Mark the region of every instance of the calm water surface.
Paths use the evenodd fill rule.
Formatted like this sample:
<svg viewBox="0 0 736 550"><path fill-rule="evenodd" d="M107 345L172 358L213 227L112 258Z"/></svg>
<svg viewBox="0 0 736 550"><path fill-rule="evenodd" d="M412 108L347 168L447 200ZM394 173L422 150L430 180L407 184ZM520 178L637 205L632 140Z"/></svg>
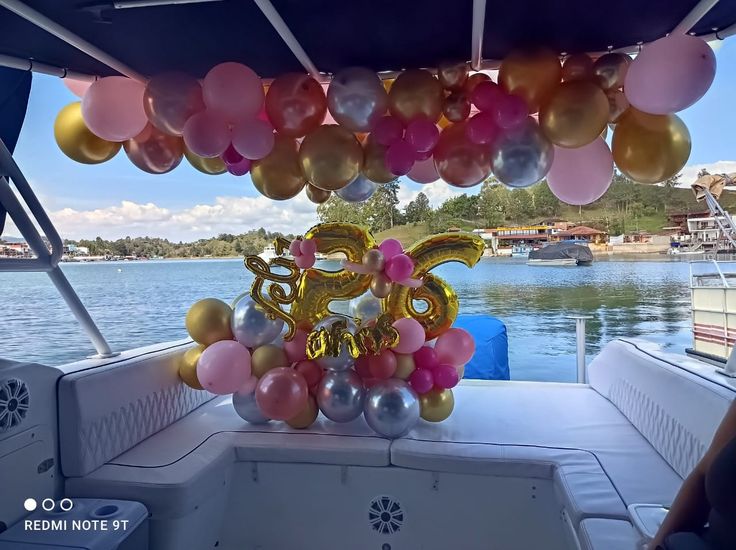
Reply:
<svg viewBox="0 0 736 550"><path fill-rule="evenodd" d="M660 343L672 351L681 352L692 343L687 262L663 260L597 261L590 268L529 267L521 260L484 258L473 270L459 264L447 264L432 271L452 284L461 300L461 312L490 314L504 321L508 329L511 376L515 379L573 381L575 376L575 324L567 316L581 314L594 317L588 321L587 354L594 354L612 338L640 336ZM186 261L109 262L86 264L63 264L64 271L115 351L187 337L183 319L189 306L198 299L212 296L228 301L249 288L252 278L240 260L196 260ZM0 335L0 357L55 365L77 360L95 352L45 273L0 274Z"/></svg>

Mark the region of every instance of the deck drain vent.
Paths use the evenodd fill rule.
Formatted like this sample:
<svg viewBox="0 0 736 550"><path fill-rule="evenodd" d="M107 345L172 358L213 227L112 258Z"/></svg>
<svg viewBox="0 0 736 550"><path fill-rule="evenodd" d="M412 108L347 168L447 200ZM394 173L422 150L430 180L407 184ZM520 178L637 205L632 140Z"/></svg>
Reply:
<svg viewBox="0 0 736 550"><path fill-rule="evenodd" d="M26 384L18 379L13 378L0 381L0 434L19 425L26 416L29 408L29 392Z"/></svg>
<svg viewBox="0 0 736 550"><path fill-rule="evenodd" d="M404 522L404 511L399 502L394 497L383 495L373 499L370 504L368 514L369 523L374 530L381 534L388 535L398 532L401 528Z"/></svg>

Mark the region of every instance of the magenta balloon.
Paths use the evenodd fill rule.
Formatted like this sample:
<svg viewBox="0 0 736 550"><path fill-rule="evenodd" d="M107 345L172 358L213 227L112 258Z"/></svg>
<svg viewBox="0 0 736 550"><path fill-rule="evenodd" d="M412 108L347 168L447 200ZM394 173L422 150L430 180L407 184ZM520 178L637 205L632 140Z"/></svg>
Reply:
<svg viewBox="0 0 736 550"><path fill-rule="evenodd" d="M429 346L424 346L414 353L413 356L415 363L417 369L433 369L440 363L435 349Z"/></svg>
<svg viewBox="0 0 736 550"><path fill-rule="evenodd" d="M385 163L390 172L396 176L402 176L408 174L415 162L415 152L412 146L406 141L402 139L390 145L386 151Z"/></svg>
<svg viewBox="0 0 736 550"><path fill-rule="evenodd" d="M275 142L275 136L273 128L270 123L257 119L242 121L233 127L232 136L232 146L244 157L251 160L259 160L267 156L273 149Z"/></svg>
<svg viewBox="0 0 736 550"><path fill-rule="evenodd" d="M424 394L430 391L434 386L434 379L432 371L426 368L416 368L410 375L408 381L409 385L419 394Z"/></svg>
<svg viewBox="0 0 736 550"><path fill-rule="evenodd" d="M75 96L82 98L88 89L91 85L93 81L84 81L67 77L62 79L64 84Z"/></svg>
<svg viewBox="0 0 736 550"><path fill-rule="evenodd" d="M510 129L520 125L525 121L529 115L529 109L525 100L518 96L510 94L503 94L499 99L493 111L495 122L501 128L506 129Z"/></svg>
<svg viewBox="0 0 736 550"><path fill-rule="evenodd" d="M424 344L426 335L423 327L416 319L406 317L396 320L392 326L396 329L399 334L399 343L393 349L394 352L402 354L411 354L419 350Z"/></svg>
<svg viewBox="0 0 736 550"><path fill-rule="evenodd" d="M435 368L432 373L435 386L444 389L450 389L457 385L459 381L459 374L456 368L452 365L446 364L442 364Z"/></svg>
<svg viewBox="0 0 736 550"><path fill-rule="evenodd" d="M611 151L603 138L599 137L591 143L579 148L574 149L559 147L555 147L554 159L547 177L549 188L556 197L567 204L576 205L584 205L592 203L601 197L608 189L612 181L614 170L614 163Z"/></svg>
<svg viewBox="0 0 736 550"><path fill-rule="evenodd" d="M713 81L716 70L716 60L714 52L706 42L699 38L685 34L673 34L646 45L630 65L625 79L624 92L631 105L644 112L654 114L669 114L678 112L694 104L707 92Z"/></svg>
<svg viewBox="0 0 736 550"><path fill-rule="evenodd" d="M481 111L489 111L493 109L496 104L504 94L504 91L496 84L489 80L483 81L476 85L472 91L470 97L471 103Z"/></svg>
<svg viewBox="0 0 736 550"><path fill-rule="evenodd" d="M428 118L423 116L413 119L407 126L405 136L405 140L411 145L415 152L420 153L428 153L434 148L438 141L440 133L438 128L435 123Z"/></svg>
<svg viewBox="0 0 736 550"><path fill-rule="evenodd" d="M401 242L396 239L389 238L382 241L379 245L379 249L383 255L385 260L389 260L395 256L403 253L403 248Z"/></svg>
<svg viewBox="0 0 736 550"><path fill-rule="evenodd" d="M377 121L371 134L377 143L386 147L402 139L404 134L404 129L400 120L391 116L384 116Z"/></svg>
<svg viewBox="0 0 736 550"><path fill-rule="evenodd" d="M226 165L236 164L243 160L244 157L230 144L222 154L221 158Z"/></svg>
<svg viewBox="0 0 736 550"><path fill-rule="evenodd" d="M204 102L208 108L219 112L231 123L235 123L239 120L246 117L256 117L264 103L264 92L261 80L253 70L242 64L234 62L225 62L213 67L204 78L203 91Z"/></svg>
<svg viewBox="0 0 736 550"><path fill-rule="evenodd" d="M434 161L431 157L426 159L417 161L407 175L411 180L417 183L424 184L432 183L440 179L435 166Z"/></svg>
<svg viewBox="0 0 736 550"><path fill-rule="evenodd" d="M414 270L414 263L408 255L402 253L385 260L385 275L389 277L392 281L397 282L407 279L411 276Z"/></svg>
<svg viewBox="0 0 736 550"><path fill-rule="evenodd" d="M228 340L222 340L209 345L201 354L196 367L196 375L203 388L213 393L222 395L236 392L247 383L251 375L251 357L248 349L236 341Z"/></svg>
<svg viewBox="0 0 736 550"><path fill-rule="evenodd" d="M246 158L242 158L241 160L235 163L230 164L226 164L226 168L229 173L236 176L242 176L248 173L252 166L252 161Z"/></svg>
<svg viewBox="0 0 736 550"><path fill-rule="evenodd" d="M487 111L483 111L476 114L469 119L466 125L466 134L468 139L475 144L482 145L491 144L499 133L493 114Z"/></svg>
<svg viewBox="0 0 736 550"><path fill-rule="evenodd" d="M274 420L287 420L299 414L307 402L308 394L308 387L304 376L296 370L286 367L276 367L266 372L260 379L255 391L256 402L263 415Z"/></svg>
<svg viewBox="0 0 736 550"><path fill-rule="evenodd" d="M191 116L205 109L201 86L197 80L185 73L177 72L169 72L155 76L148 81L144 94L144 108L149 121L158 129L170 135L181 136L186 122Z"/></svg>
<svg viewBox="0 0 736 550"><path fill-rule="evenodd" d="M434 348L437 355L438 361L442 364L447 364L457 366L463 365L471 359L475 351L475 343L472 335L463 329L457 328L450 328L438 337Z"/></svg>
<svg viewBox="0 0 736 550"><path fill-rule="evenodd" d="M142 132L148 122L143 105L144 84L126 77L118 76L109 76L96 81L90 86L82 99L82 114L85 124L91 132L99 137L108 141L119 142L133 138Z"/></svg>
<svg viewBox="0 0 736 550"><path fill-rule="evenodd" d="M216 111L207 110L194 115L187 120L183 130L183 137L187 148L197 155L207 158L213 158L222 155L231 143L231 133L226 119Z"/></svg>

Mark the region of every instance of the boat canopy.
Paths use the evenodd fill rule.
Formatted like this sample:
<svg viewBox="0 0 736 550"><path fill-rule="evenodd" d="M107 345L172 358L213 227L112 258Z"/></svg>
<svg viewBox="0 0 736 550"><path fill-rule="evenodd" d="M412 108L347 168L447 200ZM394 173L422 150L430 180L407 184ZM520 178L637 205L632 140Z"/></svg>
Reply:
<svg viewBox="0 0 736 550"><path fill-rule="evenodd" d="M320 73L329 74L349 66L366 66L378 72L424 67L431 68L444 60L484 60L488 69L515 49L542 46L562 54L627 49L661 38L683 23L700 0L617 0L613 2L526 0L505 1L441 0L107 0L74 1L70 0L1 0L0 5L10 9L32 9L145 76L178 69L200 77L221 61L239 61L251 67L263 78L271 78L289 71L302 71L307 56ZM117 74L115 70L18 15L4 9L0 13L0 54L96 76ZM691 33L708 39L732 34L736 28L736 1L719 1L690 27ZM305 53L301 62L279 34L285 30Z"/></svg>
<svg viewBox="0 0 736 550"><path fill-rule="evenodd" d="M532 250L529 254L529 260L550 260L575 259L580 263L593 262L593 256L591 250L586 246L581 245L569 242L560 242L558 243L552 243L544 247L537 250Z"/></svg>

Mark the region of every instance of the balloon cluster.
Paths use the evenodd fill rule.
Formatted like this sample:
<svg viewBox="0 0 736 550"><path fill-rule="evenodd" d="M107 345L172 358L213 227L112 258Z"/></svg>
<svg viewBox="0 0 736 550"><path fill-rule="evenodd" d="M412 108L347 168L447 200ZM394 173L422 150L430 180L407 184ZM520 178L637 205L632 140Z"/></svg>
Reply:
<svg viewBox="0 0 736 550"><path fill-rule="evenodd" d="M337 315L325 309L318 311L315 324L300 322L293 332L284 329L286 322L263 303L261 286L256 280L250 294L237 299L232 307L217 299L202 299L189 309L186 318L187 331L198 345L184 353L179 370L182 380L191 387L219 394L233 394L233 407L244 420L256 424L277 420L286 422L294 428L306 428L315 422L320 411L329 420L340 423L353 421L362 415L372 429L384 437L401 437L421 418L435 423L450 416L454 406L453 388L463 376L464 366L474 354L475 346L472 336L464 330L450 327L454 317L440 334L422 318L403 315L403 311L369 293L356 294L349 304L349 315ZM309 231L325 237L294 240L289 247L311 262L314 243L319 251L348 244L334 242L336 229L353 230L346 223L339 228L328 228L321 234L318 226ZM273 265L295 269L307 280L317 280L323 272L311 266L300 269L295 262L288 263L282 258ZM452 247L460 247L460 241L447 242L448 248L433 250L446 261L459 260L471 264L458 249L451 255ZM425 273L413 273L419 276L417 288L434 277ZM366 276L344 272L350 278ZM286 248L287 243L277 242L277 248ZM404 254L400 249L391 257L396 258ZM278 282L281 275L273 274L273 280ZM474 241L476 237L467 235L465 240ZM291 316L296 314L294 298ZM257 269L257 277L265 276Z"/></svg>
<svg viewBox="0 0 736 550"><path fill-rule="evenodd" d="M683 122L674 113L695 103L708 89L715 75L715 56L707 44L697 37L675 33L645 46L635 60L622 53L608 53L594 60L586 54L569 55L561 65L559 56L549 51L513 52L501 62L497 83L484 73L470 74L466 63L442 63L435 74L423 69L407 69L394 80L384 82L369 68L351 67L338 72L327 86L304 74L287 72L265 85L252 69L235 62L221 63L210 70L202 81L180 72L157 75L144 84L119 76L102 78L88 86L73 81L67 84L83 100L60 111L54 130L60 148L74 160L92 164L106 161L117 153L121 144L134 165L150 173L164 173L174 169L185 156L194 167L207 174L250 174L257 191L274 200L287 200L303 191L315 203L325 202L334 192L348 202L366 201L380 184L405 176L420 184L441 180L461 188L476 186L491 175L510 187L527 187L547 177L552 192L569 204L586 204L599 198L611 183L614 162L623 173L635 181L654 184L674 176L684 165L690 153L690 136ZM604 139L609 124L614 127L611 150Z"/></svg>

